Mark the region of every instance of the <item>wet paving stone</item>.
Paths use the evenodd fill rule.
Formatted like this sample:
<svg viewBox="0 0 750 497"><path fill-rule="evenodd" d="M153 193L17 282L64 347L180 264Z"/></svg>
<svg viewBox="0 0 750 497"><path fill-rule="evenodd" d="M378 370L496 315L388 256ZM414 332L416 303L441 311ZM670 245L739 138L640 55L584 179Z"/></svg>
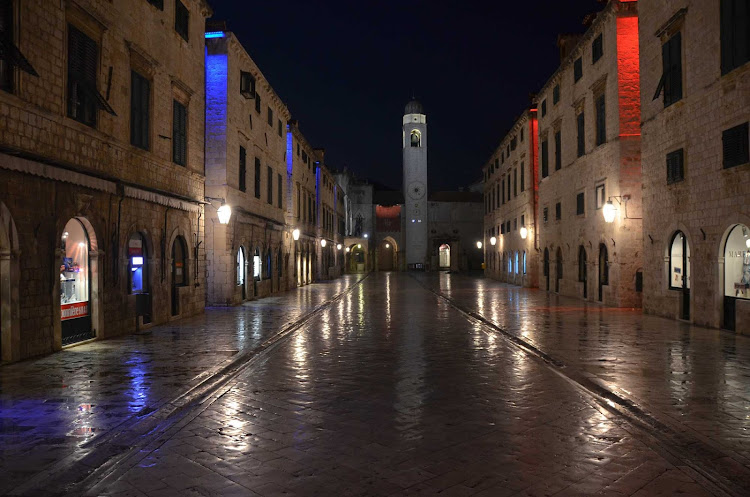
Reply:
<svg viewBox="0 0 750 497"><path fill-rule="evenodd" d="M374 274L238 375L224 391L159 445L130 459L116 475L90 490L89 495L182 495L341 496L474 495L489 496L676 495L713 495L683 469L652 448L628 422L602 408L593 398L540 360L520 350L488 327L471 321L410 276L394 273ZM579 343L581 316L574 317L574 325L530 298L531 313L521 310L519 294L503 295L501 285L488 285L485 279L431 279L437 285L461 286L461 296L483 306L496 319L519 330L546 347L544 333L557 334L561 350L578 350L587 361L607 357L602 373L633 389L637 382L611 364L627 364L639 371L661 371L665 365L621 355L633 341L650 343L632 326L638 321L635 314L602 312L599 327L590 318L584 344ZM624 337L618 319L626 318L634 337ZM576 330L574 337L561 338L557 325ZM657 395L673 387L663 379ZM525 312L526 320L511 316L513 312ZM738 385L747 379L740 374L733 376ZM538 330L531 321L531 315L540 321ZM659 386L649 375L646 385ZM648 359L649 352L638 352L639 358ZM684 364L698 360L680 356ZM652 350L652 354L663 357L664 351Z"/></svg>

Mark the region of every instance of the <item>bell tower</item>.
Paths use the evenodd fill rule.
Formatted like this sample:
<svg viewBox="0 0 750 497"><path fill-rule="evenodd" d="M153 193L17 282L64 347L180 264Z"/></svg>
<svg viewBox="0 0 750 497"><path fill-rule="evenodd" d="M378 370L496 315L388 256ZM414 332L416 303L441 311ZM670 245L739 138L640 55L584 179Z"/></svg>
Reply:
<svg viewBox="0 0 750 497"><path fill-rule="evenodd" d="M403 140L402 144L403 158L403 175L405 234L405 258L407 269L426 269L429 258L428 253L427 170L427 147L426 116L420 103L413 99L406 106L402 122Z"/></svg>

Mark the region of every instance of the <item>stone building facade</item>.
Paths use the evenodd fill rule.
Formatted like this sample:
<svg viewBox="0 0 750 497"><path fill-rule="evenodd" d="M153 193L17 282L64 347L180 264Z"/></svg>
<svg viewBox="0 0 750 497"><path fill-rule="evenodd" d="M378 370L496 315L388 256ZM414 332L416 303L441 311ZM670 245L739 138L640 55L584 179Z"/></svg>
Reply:
<svg viewBox="0 0 750 497"><path fill-rule="evenodd" d="M538 287L539 233L537 219L538 188L537 109L533 107L522 114L515 122L483 169L484 187L484 229L483 244L485 268L485 275L509 283L526 287Z"/></svg>
<svg viewBox="0 0 750 497"><path fill-rule="evenodd" d="M642 247L640 133L640 99L638 33L638 1L611 0L565 57L560 66L538 94L539 164L539 239L541 272L539 285L542 289L618 307L640 307L641 301ZM614 211L614 222L605 222L603 210Z"/></svg>
<svg viewBox="0 0 750 497"><path fill-rule="evenodd" d="M126 333L136 329L136 300L143 304L138 324L146 326L203 311L205 296L205 269L202 264L203 216L203 29L211 10L203 0L168 0L164 2L83 0L75 2L28 2L15 0L3 3L3 34L19 49L4 60L0 74L0 347L3 361L13 361L58 350L65 344Z"/></svg>
<svg viewBox="0 0 750 497"><path fill-rule="evenodd" d="M643 148L644 256L644 311L709 326L750 333L750 160L748 156L748 118L750 111L750 71L747 40L747 2L726 0L708 2L696 0L678 0L670 2L642 2L640 6L640 51Z"/></svg>
<svg viewBox="0 0 750 497"><path fill-rule="evenodd" d="M207 305L231 305L285 290L295 285L290 254L293 250L292 230L286 225L289 180L287 123L291 118L288 110L234 34L215 23L206 34L206 183L205 190L207 199L214 203L206 207L206 251L208 274ZM232 215L227 225L219 222L218 207L222 202L231 205Z"/></svg>

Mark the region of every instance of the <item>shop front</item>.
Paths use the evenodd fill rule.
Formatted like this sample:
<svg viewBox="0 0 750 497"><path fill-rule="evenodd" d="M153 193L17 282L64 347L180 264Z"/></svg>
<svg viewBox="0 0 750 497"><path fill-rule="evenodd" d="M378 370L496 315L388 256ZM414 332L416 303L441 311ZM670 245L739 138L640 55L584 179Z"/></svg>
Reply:
<svg viewBox="0 0 750 497"><path fill-rule="evenodd" d="M61 327L63 346L94 338L94 333L92 329L91 308L90 304L91 292L90 236L80 220L74 218L69 220L64 229L61 240L61 246L63 257L59 275L60 283Z"/></svg>
<svg viewBox="0 0 750 497"><path fill-rule="evenodd" d="M733 331L737 329L737 308L740 301L750 301L750 229L742 224L738 224L730 229L724 248L724 281L723 314L723 328Z"/></svg>

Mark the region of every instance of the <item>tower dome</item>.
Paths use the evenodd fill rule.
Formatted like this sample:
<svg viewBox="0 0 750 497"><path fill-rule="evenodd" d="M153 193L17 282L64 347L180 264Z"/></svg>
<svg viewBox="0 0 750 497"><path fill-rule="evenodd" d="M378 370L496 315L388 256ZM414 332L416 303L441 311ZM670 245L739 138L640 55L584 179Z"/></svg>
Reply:
<svg viewBox="0 0 750 497"><path fill-rule="evenodd" d="M404 115L412 114L424 114L423 107L417 100L413 99L406 105Z"/></svg>

